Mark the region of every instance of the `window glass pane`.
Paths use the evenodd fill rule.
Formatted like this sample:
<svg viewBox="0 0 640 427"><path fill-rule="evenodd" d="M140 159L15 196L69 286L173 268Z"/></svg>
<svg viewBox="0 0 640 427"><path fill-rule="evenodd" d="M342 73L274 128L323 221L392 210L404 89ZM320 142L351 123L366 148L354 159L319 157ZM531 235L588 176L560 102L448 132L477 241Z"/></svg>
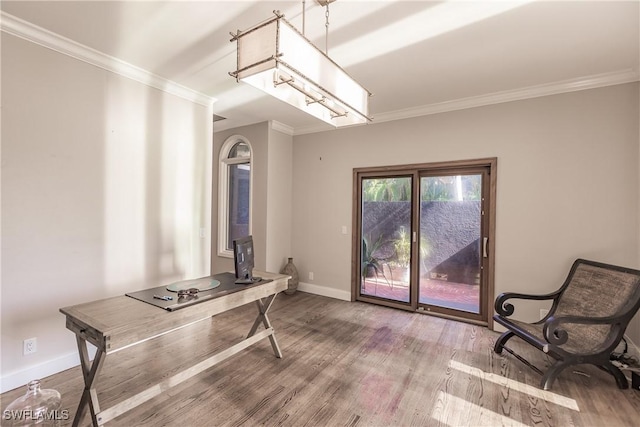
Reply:
<svg viewBox="0 0 640 427"><path fill-rule="evenodd" d="M395 177L393 178L363 178L362 185L361 252L362 256L361 285L360 294L408 303L410 299L411 235L411 201L412 177Z"/></svg>
<svg viewBox="0 0 640 427"><path fill-rule="evenodd" d="M236 164L228 166L229 187L228 212L228 223L227 250L233 250L233 240L245 236L249 235L249 218L250 196L250 163L244 164Z"/></svg>
<svg viewBox="0 0 640 427"><path fill-rule="evenodd" d="M481 175L457 175L453 176L440 176L421 179L421 197L422 201L458 201L481 200Z"/></svg>
<svg viewBox="0 0 640 427"><path fill-rule="evenodd" d="M420 213L420 260L419 303L478 314L480 313L480 283L482 263L481 253L482 221L481 209L482 175L470 175L440 176L422 177L420 183L421 190Z"/></svg>
<svg viewBox="0 0 640 427"><path fill-rule="evenodd" d="M250 151L249 147L246 143L242 142L237 142L231 149L229 153L228 158L239 158L250 157Z"/></svg>

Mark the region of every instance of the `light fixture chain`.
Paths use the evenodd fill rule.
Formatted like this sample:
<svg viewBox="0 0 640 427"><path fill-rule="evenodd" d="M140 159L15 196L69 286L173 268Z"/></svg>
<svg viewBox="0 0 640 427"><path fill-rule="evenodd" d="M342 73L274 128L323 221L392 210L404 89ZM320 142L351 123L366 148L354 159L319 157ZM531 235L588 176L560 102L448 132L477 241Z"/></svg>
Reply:
<svg viewBox="0 0 640 427"><path fill-rule="evenodd" d="M305 35L305 14L306 8L305 6L306 0L303 0L302 3L302 34Z"/></svg>
<svg viewBox="0 0 640 427"><path fill-rule="evenodd" d="M329 3L327 3L326 6L326 10L325 15L326 19L325 28L326 26L325 43L325 54L328 55L328 43L329 23Z"/></svg>

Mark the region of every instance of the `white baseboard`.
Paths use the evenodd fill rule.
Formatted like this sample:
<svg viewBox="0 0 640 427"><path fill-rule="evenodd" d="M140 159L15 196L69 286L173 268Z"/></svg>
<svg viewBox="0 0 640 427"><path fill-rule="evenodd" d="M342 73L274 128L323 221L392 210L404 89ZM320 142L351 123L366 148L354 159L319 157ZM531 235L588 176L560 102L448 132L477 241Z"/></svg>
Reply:
<svg viewBox="0 0 640 427"><path fill-rule="evenodd" d="M49 376L77 366L81 363L77 352L73 352L59 357L52 360L43 362L5 375L0 378L0 394L26 385L29 381L37 379L42 379ZM90 345L88 347L90 359L93 359L96 349ZM42 388L48 388L45 383Z"/></svg>
<svg viewBox="0 0 640 427"><path fill-rule="evenodd" d="M350 292L327 287L309 283L299 282L298 286L298 290L305 292L328 297L346 301L351 301L351 296Z"/></svg>

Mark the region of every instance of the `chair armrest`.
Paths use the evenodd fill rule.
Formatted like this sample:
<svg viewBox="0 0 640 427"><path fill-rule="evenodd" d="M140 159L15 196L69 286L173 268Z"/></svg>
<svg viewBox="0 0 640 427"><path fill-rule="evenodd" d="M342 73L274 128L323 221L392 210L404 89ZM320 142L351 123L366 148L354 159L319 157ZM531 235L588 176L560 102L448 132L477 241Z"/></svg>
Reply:
<svg viewBox="0 0 640 427"><path fill-rule="evenodd" d="M560 292L557 291L549 294L539 295L535 295L516 293L501 293L496 299L494 305L495 311L500 315L506 317L511 316L514 312L514 305L506 303L507 300L512 299L544 300L556 299Z"/></svg>
<svg viewBox="0 0 640 427"><path fill-rule="evenodd" d="M603 325L608 325L613 327L620 326L625 316L620 316L593 317L571 316L561 316L557 317L553 316L549 317L544 323L543 328L543 334L546 341L554 345L561 345L566 343L569 337L567 330L562 327L563 324Z"/></svg>

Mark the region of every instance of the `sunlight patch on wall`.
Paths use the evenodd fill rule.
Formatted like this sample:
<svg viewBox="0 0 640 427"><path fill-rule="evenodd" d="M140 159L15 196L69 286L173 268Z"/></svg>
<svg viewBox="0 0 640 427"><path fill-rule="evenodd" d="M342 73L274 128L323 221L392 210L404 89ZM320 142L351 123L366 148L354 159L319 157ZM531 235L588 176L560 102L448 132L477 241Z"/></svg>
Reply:
<svg viewBox="0 0 640 427"><path fill-rule="evenodd" d="M449 362L449 367L465 373L507 388L508 389L534 397L576 411L580 411L576 401L573 399L534 387L496 374L485 372L479 369L453 360Z"/></svg>
<svg viewBox="0 0 640 427"><path fill-rule="evenodd" d="M105 157L104 272L105 287L113 294L208 274L208 237L201 230L205 225L210 202L202 188L210 177L207 173L211 160L199 154L207 149L205 120L211 117L207 110L169 94L114 76L108 83Z"/></svg>
<svg viewBox="0 0 640 427"><path fill-rule="evenodd" d="M197 139L194 133L194 123L193 116L185 113L181 105L165 103L166 107L163 111L163 152L162 185L163 212L172 218L164 218L161 223L162 245L165 257L168 251L172 252L173 265L163 265L162 276L177 274L192 277L194 273L194 256L196 252L192 246L194 241L198 239L197 220L200 216L195 208L197 195L195 194L196 180L195 143ZM176 121L176 117L182 118Z"/></svg>
<svg viewBox="0 0 640 427"><path fill-rule="evenodd" d="M128 283L140 283L144 277L145 241L146 165L147 156L145 144L147 98L144 91L138 90L133 83L117 77L110 80L106 96L106 131L104 192L105 196L104 227L104 284L109 288Z"/></svg>

